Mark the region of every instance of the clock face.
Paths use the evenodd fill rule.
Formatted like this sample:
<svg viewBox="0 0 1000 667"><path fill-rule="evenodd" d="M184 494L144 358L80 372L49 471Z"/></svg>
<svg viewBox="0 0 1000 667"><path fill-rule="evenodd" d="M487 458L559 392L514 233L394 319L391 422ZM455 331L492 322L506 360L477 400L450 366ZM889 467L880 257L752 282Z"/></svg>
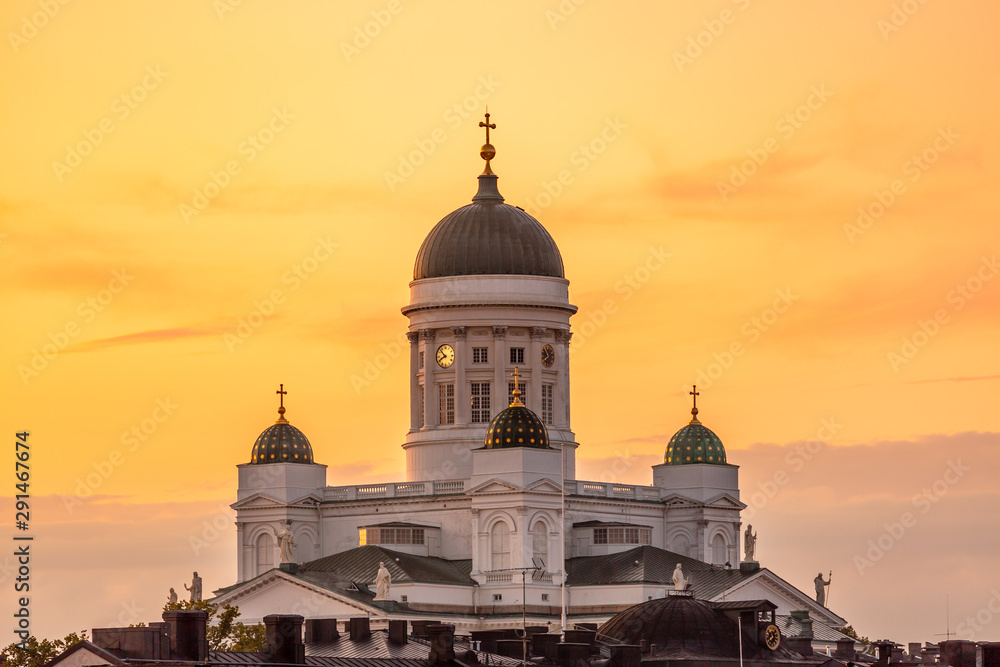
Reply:
<svg viewBox="0 0 1000 667"><path fill-rule="evenodd" d="M443 344L437 349L436 356L436 360L439 366L443 368L448 368L453 364L455 357L455 351L449 344Z"/></svg>
<svg viewBox="0 0 1000 667"><path fill-rule="evenodd" d="M780 643L781 636L779 628L775 624L770 624L764 628L764 637L767 648L773 650L777 649Z"/></svg>
<svg viewBox="0 0 1000 667"><path fill-rule="evenodd" d="M555 353L553 347L547 343L541 350L541 361L546 368L550 368L553 366L555 359Z"/></svg>

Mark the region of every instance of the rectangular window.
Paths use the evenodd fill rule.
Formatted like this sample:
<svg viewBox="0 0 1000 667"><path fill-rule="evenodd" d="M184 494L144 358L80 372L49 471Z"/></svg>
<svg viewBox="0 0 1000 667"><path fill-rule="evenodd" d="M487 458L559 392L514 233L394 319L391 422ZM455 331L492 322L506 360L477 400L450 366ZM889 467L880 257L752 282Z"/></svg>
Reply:
<svg viewBox="0 0 1000 667"><path fill-rule="evenodd" d="M594 544L608 544L608 528L595 528L593 535L594 540Z"/></svg>
<svg viewBox="0 0 1000 667"><path fill-rule="evenodd" d="M362 529L362 532L365 533L366 538L362 544L379 544L379 528L369 528L367 529Z"/></svg>
<svg viewBox="0 0 1000 667"><path fill-rule="evenodd" d="M490 409L490 382L473 382L471 385L471 423L487 423L491 420Z"/></svg>
<svg viewBox="0 0 1000 667"><path fill-rule="evenodd" d="M419 354L419 368L422 369L424 368L425 351L420 351Z"/></svg>
<svg viewBox="0 0 1000 667"><path fill-rule="evenodd" d="M408 602L408 596L406 595L401 595L401 600L400 598L401 603L405 603L404 604Z"/></svg>
<svg viewBox="0 0 1000 667"><path fill-rule="evenodd" d="M502 601L502 594L493 594L493 601L496 602Z"/></svg>
<svg viewBox="0 0 1000 667"><path fill-rule="evenodd" d="M639 528L625 528L625 544L639 544Z"/></svg>
<svg viewBox="0 0 1000 667"><path fill-rule="evenodd" d="M421 428L425 426L425 389L423 385L419 386L420 403L420 407L418 420L418 424Z"/></svg>
<svg viewBox="0 0 1000 667"><path fill-rule="evenodd" d="M454 424L455 410L454 388L454 384L439 384L439 424Z"/></svg>
<svg viewBox="0 0 1000 667"><path fill-rule="evenodd" d="M647 545L651 544L651 529L645 528L640 529L640 543Z"/></svg>
<svg viewBox="0 0 1000 667"><path fill-rule="evenodd" d="M541 401L541 417L544 424L548 425L553 423L553 385L549 384L543 384L541 388L542 392Z"/></svg>
<svg viewBox="0 0 1000 667"><path fill-rule="evenodd" d="M608 544L624 544L624 529L619 527L613 528L608 528Z"/></svg>
<svg viewBox="0 0 1000 667"><path fill-rule="evenodd" d="M541 599L544 603L545 602L549 601L549 594L545 593L541 594Z"/></svg>
<svg viewBox="0 0 1000 667"><path fill-rule="evenodd" d="M526 390L526 383L520 382L518 384L518 388L521 393L520 397L522 402L526 404L527 399ZM508 386L508 406L513 400L514 383L509 381Z"/></svg>
<svg viewBox="0 0 1000 667"><path fill-rule="evenodd" d="M424 529L413 528L412 531L412 544L419 545L423 545L425 541L425 533Z"/></svg>
<svg viewBox="0 0 1000 667"><path fill-rule="evenodd" d="M478 364L483 364L488 363L488 348L484 347L477 347L473 349L473 355L472 362Z"/></svg>
<svg viewBox="0 0 1000 667"><path fill-rule="evenodd" d="M510 353L510 364L524 364L524 353L525 349L521 347L513 347L509 349Z"/></svg>
<svg viewBox="0 0 1000 667"><path fill-rule="evenodd" d="M380 544L396 544L396 530L392 528L380 528Z"/></svg>

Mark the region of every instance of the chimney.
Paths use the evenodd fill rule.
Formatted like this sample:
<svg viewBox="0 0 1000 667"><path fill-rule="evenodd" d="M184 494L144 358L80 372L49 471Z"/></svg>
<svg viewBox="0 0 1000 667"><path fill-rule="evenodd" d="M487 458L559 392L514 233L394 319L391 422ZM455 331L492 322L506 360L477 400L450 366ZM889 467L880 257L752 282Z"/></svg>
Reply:
<svg viewBox="0 0 1000 667"><path fill-rule="evenodd" d="M322 644L335 642L340 639L340 634L338 630L337 619L309 619L305 621L305 644Z"/></svg>
<svg viewBox="0 0 1000 667"><path fill-rule="evenodd" d="M430 642L429 661L433 664L443 665L455 660L454 639L454 634L455 626L446 624L435 624L427 626Z"/></svg>
<svg viewBox="0 0 1000 667"><path fill-rule="evenodd" d="M981 656L982 660L982 667L1000 667L1000 643L994 642L982 642L980 645Z"/></svg>
<svg viewBox="0 0 1000 667"><path fill-rule="evenodd" d="M302 629L304 618L300 615L269 615L264 617L266 641L266 651L270 657L270 662L290 664L305 664L305 652L302 640Z"/></svg>
<svg viewBox="0 0 1000 667"><path fill-rule="evenodd" d="M407 635L407 621L405 620L388 620L388 639L391 644L402 645L407 644L408 640Z"/></svg>
<svg viewBox="0 0 1000 667"><path fill-rule="evenodd" d="M784 638L783 643L791 650L807 657L813 655L812 642L812 638L801 636L797 636Z"/></svg>
<svg viewBox="0 0 1000 667"><path fill-rule="evenodd" d="M836 658L842 662L855 660L856 655L855 642L852 638L845 638L837 639L837 647L833 657Z"/></svg>
<svg viewBox="0 0 1000 667"><path fill-rule="evenodd" d="M619 667L640 667L641 660L640 645L630 645L620 644L620 645L610 645L610 655L611 663Z"/></svg>
<svg viewBox="0 0 1000 667"><path fill-rule="evenodd" d="M940 663L954 667L976 667L976 646L973 642L966 640L941 641L939 645L940 651Z"/></svg>
<svg viewBox="0 0 1000 667"><path fill-rule="evenodd" d="M801 629L797 636L812 639L814 636L812 628L813 621L809 616L808 610L794 610L790 612L791 617L801 626Z"/></svg>
<svg viewBox="0 0 1000 667"><path fill-rule="evenodd" d="M907 652L911 662L919 660L921 652L921 644L918 642L909 642Z"/></svg>
<svg viewBox="0 0 1000 667"><path fill-rule="evenodd" d="M208 657L207 628L208 613L201 610L170 610L163 613L163 620L168 625L171 659L176 660L195 662L205 662Z"/></svg>
<svg viewBox="0 0 1000 667"><path fill-rule="evenodd" d="M355 617L349 619L349 636L352 641L365 641L369 639L371 635L369 617Z"/></svg>
<svg viewBox="0 0 1000 667"><path fill-rule="evenodd" d="M873 642L873 644L877 651L877 659L875 664L889 664L892 650L896 643L887 640L881 640Z"/></svg>

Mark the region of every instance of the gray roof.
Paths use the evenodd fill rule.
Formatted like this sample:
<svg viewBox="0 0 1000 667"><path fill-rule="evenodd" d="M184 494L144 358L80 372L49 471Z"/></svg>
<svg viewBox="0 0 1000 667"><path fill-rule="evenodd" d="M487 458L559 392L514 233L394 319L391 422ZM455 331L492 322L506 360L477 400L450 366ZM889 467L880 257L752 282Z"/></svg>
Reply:
<svg viewBox="0 0 1000 667"><path fill-rule="evenodd" d="M812 627L814 641L834 643L841 639L850 638L849 636L830 626L813 618ZM796 619L791 616L776 616L776 623L784 636L797 636L801 634L802 626Z"/></svg>
<svg viewBox="0 0 1000 667"><path fill-rule="evenodd" d="M484 275L507 274L564 277L563 263L558 248L550 235L538 221L518 207L505 204L496 187L496 175L480 175L479 180L479 191L471 204L458 209L443 218L426 237L417 254L414 269L414 279L467 275Z"/></svg>
<svg viewBox="0 0 1000 667"><path fill-rule="evenodd" d="M674 568L680 563L685 574L691 582L691 587L698 598L710 599L753 575L743 573L738 569L726 569L668 551L647 545L643 545L623 552L599 556L571 558L567 560L567 585L577 586L646 583L671 585Z"/></svg>
<svg viewBox="0 0 1000 667"><path fill-rule="evenodd" d="M384 563L394 583L410 582L448 584L470 586L475 585L470 576L472 560L447 560L434 557L420 556L394 551L378 545L366 545L328 556L299 565L297 577L323 585L327 583L370 583L374 581L380 562Z"/></svg>

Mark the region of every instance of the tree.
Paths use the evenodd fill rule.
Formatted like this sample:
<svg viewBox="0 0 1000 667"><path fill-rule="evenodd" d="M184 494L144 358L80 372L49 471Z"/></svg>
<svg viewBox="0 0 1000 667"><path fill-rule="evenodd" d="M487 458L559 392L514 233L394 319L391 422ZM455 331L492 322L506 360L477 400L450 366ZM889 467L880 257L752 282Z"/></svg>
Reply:
<svg viewBox="0 0 1000 667"><path fill-rule="evenodd" d="M88 639L86 632L82 631L78 633L71 633L61 640L39 640L33 636L22 642L10 644L0 652L0 663L5 667L41 667L80 641Z"/></svg>
<svg viewBox="0 0 1000 667"><path fill-rule="evenodd" d="M859 636L850 624L849 625L845 627L840 629L840 632L854 639L859 642L866 644L871 644L870 640L866 637Z"/></svg>
<svg viewBox="0 0 1000 667"><path fill-rule="evenodd" d="M220 609L208 601L196 601L185 600L174 603L166 602L162 611L175 610L201 610L208 612L207 640L211 651L244 651L249 652L264 651L266 647L266 636L263 624L248 625L236 620L239 615L239 607L227 604Z"/></svg>

